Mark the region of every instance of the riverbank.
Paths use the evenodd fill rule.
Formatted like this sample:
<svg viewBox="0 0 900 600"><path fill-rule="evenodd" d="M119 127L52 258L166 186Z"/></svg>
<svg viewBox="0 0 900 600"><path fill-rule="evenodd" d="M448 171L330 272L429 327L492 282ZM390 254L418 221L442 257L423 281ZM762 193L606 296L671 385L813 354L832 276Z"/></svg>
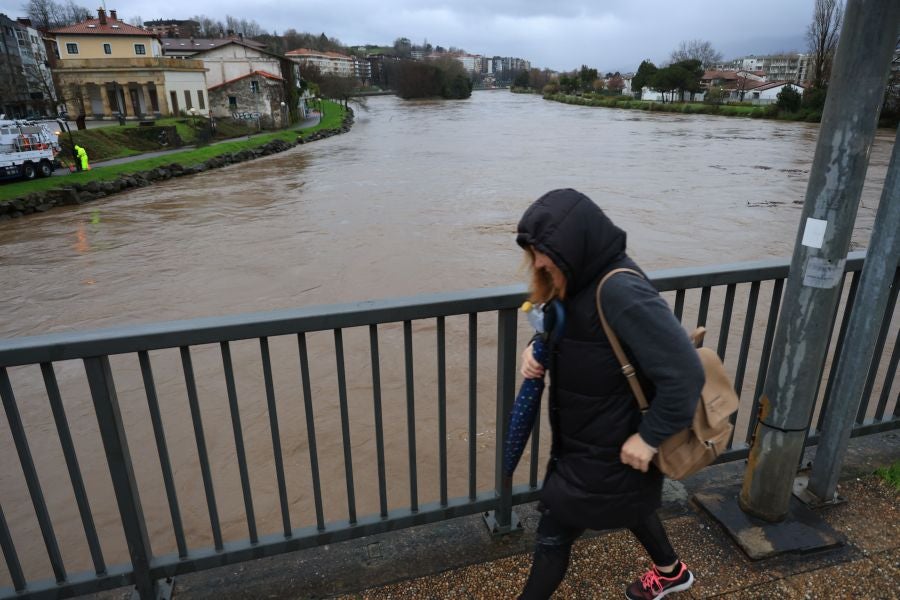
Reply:
<svg viewBox="0 0 900 600"><path fill-rule="evenodd" d="M662 112L688 114L705 114L734 117L764 118L791 121L818 123L821 119L821 111L813 110L790 113L780 112L775 104L764 105L728 104L708 104L697 102L673 103L663 103L636 99L629 96L605 96L588 93L579 96L557 93L542 96L547 100L573 105L640 110L651 112Z"/></svg>
<svg viewBox="0 0 900 600"><path fill-rule="evenodd" d="M353 110L329 101L326 106L325 115L316 126L302 130L284 130L182 151L152 158L138 158L128 163L97 167L91 171L74 173L63 177L52 177L8 184L0 186L0 221L46 211L58 206L77 205L137 187L144 187L156 181L185 176L285 151L296 146L349 131L353 122Z"/></svg>

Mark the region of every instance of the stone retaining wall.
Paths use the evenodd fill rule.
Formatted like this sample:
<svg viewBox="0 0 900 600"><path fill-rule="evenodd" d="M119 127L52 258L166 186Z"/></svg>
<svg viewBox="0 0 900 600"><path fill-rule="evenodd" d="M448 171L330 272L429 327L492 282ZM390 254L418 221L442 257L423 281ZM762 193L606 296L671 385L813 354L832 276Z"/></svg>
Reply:
<svg viewBox="0 0 900 600"><path fill-rule="evenodd" d="M293 143L280 140L274 140L258 147L212 157L201 164L187 167L174 163L149 170L122 175L111 181L92 181L29 194L0 204L0 221L16 218L31 214L45 212L57 206L79 205L133 188L145 187L155 182L194 174L282 152L298 145L326 138L349 131L353 122L353 111L349 107L340 127L317 131L305 138L298 136L297 141Z"/></svg>

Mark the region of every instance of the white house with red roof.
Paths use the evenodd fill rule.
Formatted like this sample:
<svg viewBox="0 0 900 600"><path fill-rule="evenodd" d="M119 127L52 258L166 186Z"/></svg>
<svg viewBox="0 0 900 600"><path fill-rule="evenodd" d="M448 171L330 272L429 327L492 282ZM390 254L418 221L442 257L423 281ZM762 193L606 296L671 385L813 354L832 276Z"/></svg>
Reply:
<svg viewBox="0 0 900 600"><path fill-rule="evenodd" d="M298 97L300 93L290 94L291 86L297 87L299 83L299 66L285 57L272 53L241 40L232 39L227 42L194 54L192 59L202 61L207 70L206 75L212 114L217 117L229 117L241 120L260 120L261 125L279 127L288 124L291 96Z"/></svg>
<svg viewBox="0 0 900 600"><path fill-rule="evenodd" d="M49 31L55 37L58 54L54 70L59 82L59 90L70 114L79 112L89 118L142 118L148 115L170 115L195 110L201 114L207 114L205 67L201 61L164 58L160 40L155 34L117 19L116 10L106 11L100 7L97 18Z"/></svg>

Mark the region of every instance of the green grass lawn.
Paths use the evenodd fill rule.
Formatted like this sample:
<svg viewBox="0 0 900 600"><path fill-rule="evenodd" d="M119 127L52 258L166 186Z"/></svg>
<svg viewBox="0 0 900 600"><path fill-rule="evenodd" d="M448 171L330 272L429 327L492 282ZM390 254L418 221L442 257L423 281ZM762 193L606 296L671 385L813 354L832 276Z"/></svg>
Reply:
<svg viewBox="0 0 900 600"><path fill-rule="evenodd" d="M122 175L144 171L174 163L178 163L184 166L194 166L216 156L223 155L261 146L271 141L278 139L288 142L294 142L299 135L305 138L320 130L340 127L346 111L339 104L326 101L325 116L317 126L301 130L291 129L267 133L250 138L238 139L152 158L140 159L125 164L102 166L87 172L75 172L63 177L52 177L4 184L0 185L0 202L6 202L35 192L70 186L75 183L85 184L91 181L107 181L115 179Z"/></svg>

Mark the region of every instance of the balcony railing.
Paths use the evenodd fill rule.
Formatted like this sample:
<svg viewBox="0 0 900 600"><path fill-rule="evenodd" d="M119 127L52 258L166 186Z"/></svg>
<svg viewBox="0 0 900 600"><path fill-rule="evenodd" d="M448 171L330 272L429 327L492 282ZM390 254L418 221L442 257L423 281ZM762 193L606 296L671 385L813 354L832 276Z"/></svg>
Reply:
<svg viewBox="0 0 900 600"><path fill-rule="evenodd" d="M144 325L0 341L0 395L7 419L0 440L5 467L0 470L0 543L7 571L0 568L0 598L64 597L132 584L149 599L158 580L185 573L467 515L487 513L496 532L514 527L513 506L537 498L540 466L547 454L548 423L539 422L515 482L501 477L502 438L517 384L516 363L528 330L516 311L526 290L514 287ZM752 434L789 263L779 260L717 267L661 271L650 275L685 326L706 325L708 342L723 357L742 399L733 439L723 461L744 457ZM866 394L852 430L855 435L898 427L897 371L897 270L870 368ZM857 252L847 259L842 300L834 315L831 344L808 441L814 444L830 391L831 358L841 350L864 259ZM91 444L99 449L96 461L82 460ZM258 442L264 452L249 460L249 449Z"/></svg>

